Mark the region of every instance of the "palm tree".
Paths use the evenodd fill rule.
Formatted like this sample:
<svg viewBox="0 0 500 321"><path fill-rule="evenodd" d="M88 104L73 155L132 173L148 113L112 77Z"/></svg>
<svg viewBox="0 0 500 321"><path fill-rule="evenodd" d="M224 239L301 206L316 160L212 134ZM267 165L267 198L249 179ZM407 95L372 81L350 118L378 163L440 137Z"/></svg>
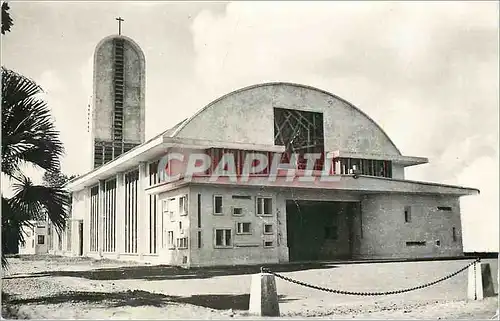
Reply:
<svg viewBox="0 0 500 321"><path fill-rule="evenodd" d="M22 173L22 166L29 164L50 172L60 170L60 158L63 154L64 150L57 131L51 118L49 108L39 95L43 91L35 82L17 73L2 67L2 163L2 173L11 181L14 194L9 198L2 196L2 268L7 266L5 254L8 250L7 245L9 240L24 243L22 227L31 225L31 220L45 220L46 214L55 227L60 231L64 228L70 203L68 194L62 187L52 186L36 185Z"/></svg>

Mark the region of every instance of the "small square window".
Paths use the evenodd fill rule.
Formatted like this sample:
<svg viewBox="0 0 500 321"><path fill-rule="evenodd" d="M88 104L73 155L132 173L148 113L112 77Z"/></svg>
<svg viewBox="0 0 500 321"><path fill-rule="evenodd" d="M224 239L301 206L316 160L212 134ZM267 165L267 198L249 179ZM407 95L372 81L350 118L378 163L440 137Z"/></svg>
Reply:
<svg viewBox="0 0 500 321"><path fill-rule="evenodd" d="M217 215L221 215L223 214L222 207L222 196L215 195L213 201L213 214Z"/></svg>
<svg viewBox="0 0 500 321"><path fill-rule="evenodd" d="M267 248L273 247L274 243L273 245L273 241L264 241L264 247Z"/></svg>
<svg viewBox="0 0 500 321"><path fill-rule="evenodd" d="M243 209L240 207L233 207L233 215L238 216L244 215L243 214Z"/></svg>
<svg viewBox="0 0 500 321"><path fill-rule="evenodd" d="M231 229L216 229L215 232L215 247L218 248L227 248L232 247L232 233Z"/></svg>
<svg viewBox="0 0 500 321"><path fill-rule="evenodd" d="M273 225L271 224L264 224L264 234L273 234Z"/></svg>
<svg viewBox="0 0 500 321"><path fill-rule="evenodd" d="M45 236L43 235L38 235L38 242L36 242L40 245L44 244L45 242Z"/></svg>
<svg viewBox="0 0 500 321"><path fill-rule="evenodd" d="M257 215L262 215L266 216L272 215L272 198L267 198L259 197L256 199Z"/></svg>
<svg viewBox="0 0 500 321"><path fill-rule="evenodd" d="M187 249L188 247L188 238L186 237L182 237L184 238L177 238L177 248L180 249Z"/></svg>
<svg viewBox="0 0 500 321"><path fill-rule="evenodd" d="M247 222L241 222L237 223L237 234L251 234L251 223Z"/></svg>

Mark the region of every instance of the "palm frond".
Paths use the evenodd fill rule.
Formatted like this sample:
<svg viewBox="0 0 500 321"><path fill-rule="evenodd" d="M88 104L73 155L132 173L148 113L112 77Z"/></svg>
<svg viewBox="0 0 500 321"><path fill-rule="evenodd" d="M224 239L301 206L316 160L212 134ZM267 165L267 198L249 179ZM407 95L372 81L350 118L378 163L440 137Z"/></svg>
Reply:
<svg viewBox="0 0 500 321"><path fill-rule="evenodd" d="M51 187L40 185L34 185L28 177L19 177L15 180L19 181L13 185L14 196L8 200L9 206L14 210L25 225L28 220L45 220L46 215L57 230L63 230L68 216L70 205L69 193L60 187Z"/></svg>
<svg viewBox="0 0 500 321"><path fill-rule="evenodd" d="M19 168L22 163L31 163L46 170L59 170L59 158L64 154L64 149L59 137L59 132L56 130L47 103L36 96L43 91L35 82L21 75L2 67L2 172L10 176L14 175L14 171Z"/></svg>
<svg viewBox="0 0 500 321"><path fill-rule="evenodd" d="M1 17L1 33L2 35L6 33L6 32L10 32L10 30L13 24L13 20L10 15L9 11L10 7L8 6L7 2L3 2L1 6L1 12L2 10Z"/></svg>

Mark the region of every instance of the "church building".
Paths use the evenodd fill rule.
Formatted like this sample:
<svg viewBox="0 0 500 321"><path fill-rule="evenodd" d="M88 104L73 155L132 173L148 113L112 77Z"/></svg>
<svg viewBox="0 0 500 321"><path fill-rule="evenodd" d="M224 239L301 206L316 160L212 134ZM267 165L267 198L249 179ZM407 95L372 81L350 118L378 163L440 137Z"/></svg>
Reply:
<svg viewBox="0 0 500 321"><path fill-rule="evenodd" d="M405 167L428 163L426 158L403 155L379 125L359 109L336 95L310 86L290 83L264 83L243 88L227 94L204 106L195 114L145 142L145 59L140 47L132 40L120 34L103 39L95 49L92 136L92 170L68 182L66 187L72 194L72 209L65 234L63 250L53 252L66 255L139 261L189 267L205 266L361 259L442 257L463 255L459 197L479 194L477 189L410 180L405 179ZM201 174L187 178L188 172L162 180L162 173L170 174L183 166L165 159L172 155L206 155L210 162ZM241 169L248 155L260 155L262 166L257 173L245 174ZM220 161L229 157L235 172L228 176L221 175ZM270 164L279 158L280 174L273 172ZM310 163L305 154L320 155Z"/></svg>

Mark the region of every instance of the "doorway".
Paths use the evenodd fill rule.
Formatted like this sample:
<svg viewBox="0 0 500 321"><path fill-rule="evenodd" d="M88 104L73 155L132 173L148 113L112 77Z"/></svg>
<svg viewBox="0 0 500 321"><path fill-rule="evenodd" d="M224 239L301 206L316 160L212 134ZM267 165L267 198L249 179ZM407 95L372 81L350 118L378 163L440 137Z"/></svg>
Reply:
<svg viewBox="0 0 500 321"><path fill-rule="evenodd" d="M289 250L289 261L307 261L341 259L350 259L353 255L353 220L359 209L359 202L306 201L286 200L287 241Z"/></svg>
<svg viewBox="0 0 500 321"><path fill-rule="evenodd" d="M83 256L84 250L84 243L83 230L83 221L80 221L79 224L78 234L79 240L79 256Z"/></svg>

